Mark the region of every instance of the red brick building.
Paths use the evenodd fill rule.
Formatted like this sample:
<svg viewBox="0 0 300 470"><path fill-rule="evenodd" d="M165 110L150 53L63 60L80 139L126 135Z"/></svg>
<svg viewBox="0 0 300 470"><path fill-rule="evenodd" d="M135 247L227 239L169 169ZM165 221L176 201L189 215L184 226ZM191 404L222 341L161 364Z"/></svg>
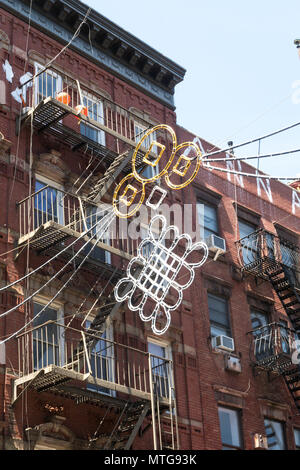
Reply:
<svg viewBox="0 0 300 470"><path fill-rule="evenodd" d="M30 2L3 0L0 12L0 138L0 177L3 202L0 214L0 338L0 442L3 449L207 449L238 448L250 450L255 448L294 449L300 446L300 420L298 413L300 379L294 342L300 319L299 227L300 195L295 189L277 181L236 175L231 171L253 172L253 168L232 158L218 164L223 173L202 165L195 179L185 188L171 191L162 176L158 182L167 192L167 207L177 208L185 223L179 228L207 240L210 256L201 268L195 270L195 281L183 293L183 301L171 315L171 325L163 335L154 335L150 321L144 321L123 302L115 301L114 287L125 275L128 263L136 253L138 242L133 236L124 237L122 219L114 218L114 237L109 237L101 228L110 217L113 194L118 182L132 171L131 160L136 144L148 129L161 124L169 125L176 133L178 143L193 141L206 153L213 146L178 126L173 98L176 84L184 79L185 70L80 2L38 0L30 11ZM161 128L154 138L167 149L158 165L162 168L172 147L168 131ZM141 148L137 155L137 167L143 176L157 170L145 163L145 149ZM140 238L147 232L147 225L140 222ZM178 223L174 209L169 220ZM146 189L146 199L154 186L149 184ZM170 291L168 296L173 302L177 294ZM183 182L177 172L175 185ZM146 143L151 144L153 132Z"/></svg>

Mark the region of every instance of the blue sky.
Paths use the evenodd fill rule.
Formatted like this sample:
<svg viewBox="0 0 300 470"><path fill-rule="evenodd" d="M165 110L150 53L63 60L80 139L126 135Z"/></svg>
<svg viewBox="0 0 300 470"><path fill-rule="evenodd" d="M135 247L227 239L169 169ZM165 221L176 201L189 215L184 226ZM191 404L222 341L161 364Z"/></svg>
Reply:
<svg viewBox="0 0 300 470"><path fill-rule="evenodd" d="M215 0L210 2L202 0L154 0L150 2L114 0L114 2L87 0L83 2L188 70L185 79L176 89L175 100L178 123L213 144L223 148L230 139L236 144L255 138L300 121L300 61L293 39L300 38L300 0L253 0L247 3L236 0ZM260 169L271 175L292 176L300 175L300 154L260 160ZM300 127L260 143L261 154L300 148ZM258 151L258 143L236 151L236 155L255 155ZM251 164L256 165L256 160Z"/></svg>

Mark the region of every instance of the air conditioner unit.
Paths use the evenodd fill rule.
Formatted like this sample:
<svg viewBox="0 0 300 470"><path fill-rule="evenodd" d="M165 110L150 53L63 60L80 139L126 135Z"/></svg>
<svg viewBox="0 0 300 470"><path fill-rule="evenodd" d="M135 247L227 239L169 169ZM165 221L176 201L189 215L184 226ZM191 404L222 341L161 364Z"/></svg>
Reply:
<svg viewBox="0 0 300 470"><path fill-rule="evenodd" d="M223 335L221 336L213 337L212 340L212 346L215 348L220 349L231 352L234 351L234 340L230 337L228 337Z"/></svg>
<svg viewBox="0 0 300 470"><path fill-rule="evenodd" d="M257 449L264 449L262 450L268 449L267 437L261 434L257 433L253 435L254 441L254 448Z"/></svg>
<svg viewBox="0 0 300 470"><path fill-rule="evenodd" d="M216 235L212 234L208 237L207 237L205 241L210 251L211 252L215 253L215 261L219 255L225 253L226 251L226 243L224 239Z"/></svg>

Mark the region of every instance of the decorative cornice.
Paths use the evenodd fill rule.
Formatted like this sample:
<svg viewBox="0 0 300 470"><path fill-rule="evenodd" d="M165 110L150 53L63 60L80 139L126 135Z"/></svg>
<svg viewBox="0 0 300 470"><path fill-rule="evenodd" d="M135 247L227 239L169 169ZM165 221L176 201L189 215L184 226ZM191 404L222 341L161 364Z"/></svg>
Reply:
<svg viewBox="0 0 300 470"><path fill-rule="evenodd" d="M82 28L81 33L72 43L72 48L121 78L134 85L161 102L174 109L174 87L183 80L186 70L121 28L94 10L92 10L88 18L88 26ZM87 5L81 2L73 0L35 0L31 15L31 24L57 40L65 43L69 42L80 23L83 19L88 9ZM28 0L2 0L2 6L28 22L30 9Z"/></svg>

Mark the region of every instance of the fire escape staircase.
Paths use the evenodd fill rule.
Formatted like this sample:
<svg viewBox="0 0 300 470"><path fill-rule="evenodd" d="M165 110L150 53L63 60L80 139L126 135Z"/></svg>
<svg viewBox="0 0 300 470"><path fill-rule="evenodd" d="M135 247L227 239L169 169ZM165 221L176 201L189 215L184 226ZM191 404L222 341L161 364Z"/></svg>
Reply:
<svg viewBox="0 0 300 470"><path fill-rule="evenodd" d="M291 342L296 340L300 334L300 251L299 247L270 233L263 230L258 230L237 242L240 261L242 265L242 271L247 272L263 279L269 280L281 303L290 321L293 328L293 337ZM278 363L277 370L284 379L288 389L293 397L296 406L300 413L300 364L293 364L291 357L291 348L290 355L288 363L284 360L284 368Z"/></svg>

